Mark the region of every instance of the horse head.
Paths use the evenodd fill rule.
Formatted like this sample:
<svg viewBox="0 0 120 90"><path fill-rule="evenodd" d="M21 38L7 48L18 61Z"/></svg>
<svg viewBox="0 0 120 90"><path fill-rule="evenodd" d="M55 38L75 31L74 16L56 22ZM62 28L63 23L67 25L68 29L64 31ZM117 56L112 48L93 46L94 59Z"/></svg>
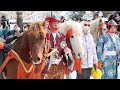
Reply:
<svg viewBox="0 0 120 90"><path fill-rule="evenodd" d="M70 45L70 46L75 55L75 58L79 58L80 59L84 52L83 53L82 40L82 28L79 22L71 21L67 21L63 23L62 23L59 29L59 32L64 33L62 34L66 35L67 41L68 39L67 44L69 48L69 43Z"/></svg>
<svg viewBox="0 0 120 90"><path fill-rule="evenodd" d="M106 32L107 28L106 24L104 23L109 20L106 18L100 18L99 21L99 25L100 35L104 34Z"/></svg>
<svg viewBox="0 0 120 90"><path fill-rule="evenodd" d="M47 32L46 27L44 22L42 23L43 22L39 23L35 23L30 26L28 32L28 38L30 51L29 54L30 54L30 58L34 65L35 64L38 64L42 61L40 60L44 60L43 59L45 55L44 55L46 51L45 52L46 48L47 41L46 38L46 34Z"/></svg>
<svg viewBox="0 0 120 90"><path fill-rule="evenodd" d="M94 39L95 44L97 40L97 39L106 32L107 28L106 24L104 23L109 20L106 18L99 18L90 22L90 32L92 35Z"/></svg>
<svg viewBox="0 0 120 90"><path fill-rule="evenodd" d="M46 39L46 32L47 34L46 26L44 22L35 22L37 23L32 23L29 28L28 31L24 32L22 36L18 38L18 39L15 46L16 50L16 51L20 56L23 60L29 63L31 60L33 63L34 64L40 64L43 59L44 59L46 51L47 40Z"/></svg>

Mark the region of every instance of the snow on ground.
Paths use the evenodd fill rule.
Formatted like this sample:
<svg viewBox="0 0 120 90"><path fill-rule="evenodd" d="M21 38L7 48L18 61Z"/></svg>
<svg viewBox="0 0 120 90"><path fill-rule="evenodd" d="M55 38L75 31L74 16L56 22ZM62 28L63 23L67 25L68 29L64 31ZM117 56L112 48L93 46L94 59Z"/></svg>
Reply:
<svg viewBox="0 0 120 90"><path fill-rule="evenodd" d="M77 74L76 71L73 71L71 74L71 79L76 79ZM90 79L94 79L91 75ZM66 76L63 78L66 79Z"/></svg>

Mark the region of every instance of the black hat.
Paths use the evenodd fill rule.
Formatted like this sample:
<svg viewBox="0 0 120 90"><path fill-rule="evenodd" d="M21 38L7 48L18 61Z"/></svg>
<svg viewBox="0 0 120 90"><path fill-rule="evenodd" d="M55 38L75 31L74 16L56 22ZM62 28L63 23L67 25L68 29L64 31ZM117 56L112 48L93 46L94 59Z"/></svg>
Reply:
<svg viewBox="0 0 120 90"><path fill-rule="evenodd" d="M116 11L113 15L115 17L120 16L120 11Z"/></svg>

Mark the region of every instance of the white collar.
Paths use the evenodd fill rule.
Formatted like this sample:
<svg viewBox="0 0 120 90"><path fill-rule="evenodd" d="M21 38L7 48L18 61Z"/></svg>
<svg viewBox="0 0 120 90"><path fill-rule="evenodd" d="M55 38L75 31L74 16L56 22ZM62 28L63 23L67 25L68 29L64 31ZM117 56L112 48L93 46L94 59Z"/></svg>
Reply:
<svg viewBox="0 0 120 90"><path fill-rule="evenodd" d="M57 33L52 33L54 39L56 39L56 37Z"/></svg>

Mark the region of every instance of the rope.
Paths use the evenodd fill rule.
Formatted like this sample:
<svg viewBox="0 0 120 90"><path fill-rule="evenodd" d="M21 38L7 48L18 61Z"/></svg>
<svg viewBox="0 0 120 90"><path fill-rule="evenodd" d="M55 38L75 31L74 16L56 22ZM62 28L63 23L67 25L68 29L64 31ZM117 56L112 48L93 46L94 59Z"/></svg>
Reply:
<svg viewBox="0 0 120 90"><path fill-rule="evenodd" d="M19 56L15 51L11 49L11 50L13 53L13 55L14 53L17 58L14 58L19 61L20 61L21 64L23 68L26 73L30 73L33 68L33 63L31 66L29 69L30 70L27 70L22 60Z"/></svg>
<svg viewBox="0 0 120 90"><path fill-rule="evenodd" d="M15 43L17 39L16 39L12 41L11 44L14 44Z"/></svg>
<svg viewBox="0 0 120 90"><path fill-rule="evenodd" d="M21 64L23 68L26 73L30 73L33 68L33 66L32 64L29 70L27 70L22 60L16 52L12 49L10 50L14 53L12 54L16 54L14 55L17 56L16 60L20 61ZM15 40L10 43L13 44L15 43L17 39L15 39Z"/></svg>

